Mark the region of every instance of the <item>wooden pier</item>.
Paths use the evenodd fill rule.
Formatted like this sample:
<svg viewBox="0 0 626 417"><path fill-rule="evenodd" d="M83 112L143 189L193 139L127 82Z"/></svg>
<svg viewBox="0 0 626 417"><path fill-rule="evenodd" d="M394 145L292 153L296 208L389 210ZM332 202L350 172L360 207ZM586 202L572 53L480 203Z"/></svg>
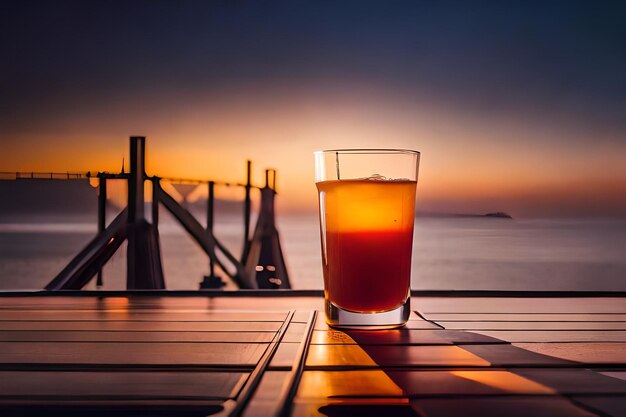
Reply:
<svg viewBox="0 0 626 417"><path fill-rule="evenodd" d="M57 293L7 293L0 295L0 412L2 416L66 415L165 416L438 416L577 417L626 415L626 297L620 296L502 293L491 296L476 294L414 294L411 305L415 311L405 329L384 331L339 331L328 328L324 322L322 293L313 291L219 293L133 292L67 292Z"/></svg>
<svg viewBox="0 0 626 417"><path fill-rule="evenodd" d="M97 204L98 211L97 224L98 232L44 288L48 290L80 290L95 278L97 288L101 288L103 284L103 267L120 248L127 241L126 262L126 288L130 290L162 290L166 288L166 278L163 273L159 229L160 208L166 209L208 257L209 274L204 276L199 289L220 289L227 284L222 279L222 275L228 278L240 289L289 289L291 286L275 220L274 204L276 195L276 169L265 169L265 186L252 185L252 163L249 159L246 164L246 183L232 183L222 181L163 177L146 174L146 138L142 136L131 136L129 142L129 154L130 170L126 173L123 163L121 172L73 173L0 172L0 181L12 181L97 180L98 193ZM243 244L241 256L234 255L214 234L215 185L241 187L245 193L243 204ZM208 193L206 203L206 227L188 210L163 188L162 180L173 186L190 185L195 186L206 185ZM126 181L127 193L126 205L110 223L106 218L108 194L107 182L115 180ZM252 193L253 188L258 190L260 199L256 222L251 237ZM151 183L150 222L147 219L145 182Z"/></svg>

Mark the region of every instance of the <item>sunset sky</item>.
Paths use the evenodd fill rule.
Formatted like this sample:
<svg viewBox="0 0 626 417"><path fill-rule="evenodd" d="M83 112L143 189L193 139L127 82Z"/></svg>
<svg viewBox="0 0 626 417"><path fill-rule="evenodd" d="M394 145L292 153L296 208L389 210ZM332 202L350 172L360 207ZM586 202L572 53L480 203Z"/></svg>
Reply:
<svg viewBox="0 0 626 417"><path fill-rule="evenodd" d="M418 211L456 213L506 211L517 217L626 216L626 2L445 2L359 1L325 2L167 1L47 2L16 1L0 14L0 171L119 171L130 135L147 135L148 173L169 176L243 181L246 158L255 161L255 180L260 183L262 167L277 167L281 211L314 211L316 202L312 151L327 148L407 148L422 151L418 192Z"/></svg>

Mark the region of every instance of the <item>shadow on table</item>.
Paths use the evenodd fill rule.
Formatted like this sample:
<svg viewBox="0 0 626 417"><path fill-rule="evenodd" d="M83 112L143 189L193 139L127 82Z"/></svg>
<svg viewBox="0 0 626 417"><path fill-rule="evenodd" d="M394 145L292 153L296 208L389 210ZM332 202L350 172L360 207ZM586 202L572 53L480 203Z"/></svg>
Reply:
<svg viewBox="0 0 626 417"><path fill-rule="evenodd" d="M351 355L360 359L351 363L349 358L345 363L332 362L337 368L319 373L319 386L323 387L331 404L321 406L317 411L322 415L330 417L349 416L396 416L400 417L451 416L526 416L543 417L572 416L587 417L596 415L591 400L600 401L603 394L615 403L615 395L620 396L621 404L626 403L626 381L584 368L584 364L540 354L516 347L505 341L469 332L434 330L442 338L440 344L433 340L418 344L408 329L382 331L344 331L345 336L354 341ZM389 404L390 397L396 398L395 404ZM404 399L407 404L399 404Z"/></svg>

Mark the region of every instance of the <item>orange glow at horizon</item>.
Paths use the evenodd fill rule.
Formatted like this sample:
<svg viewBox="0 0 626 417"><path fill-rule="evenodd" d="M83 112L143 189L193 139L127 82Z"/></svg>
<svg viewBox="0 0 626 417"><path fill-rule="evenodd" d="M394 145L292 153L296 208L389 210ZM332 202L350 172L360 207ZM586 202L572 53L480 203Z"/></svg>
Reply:
<svg viewBox="0 0 626 417"><path fill-rule="evenodd" d="M262 171L265 166L278 169L278 209L291 212L316 212L317 194L314 183L312 151L331 148L407 148L421 151L417 198L417 211L463 212L467 210L506 211L516 216L539 216L543 213L578 212L626 214L626 166L623 162L626 146L616 141L589 149L563 139L552 140L558 135L567 137L568 132L542 126L522 126L513 122L472 118L460 112L442 108L432 101L413 102L376 92L341 91L329 95L301 91L268 96L262 91L252 91L245 94L217 97L169 112L163 108L144 110L131 122L125 114L133 110L123 106L93 109L90 115L77 115L71 129L42 125L45 135L37 131L10 134L0 158L0 171L101 171L120 172L123 157L128 171L128 135L139 134L147 136L147 173L166 177L199 178L241 183L245 181L245 159L253 159L253 183L262 186ZM189 197L196 199L207 194L205 189L197 189Z"/></svg>

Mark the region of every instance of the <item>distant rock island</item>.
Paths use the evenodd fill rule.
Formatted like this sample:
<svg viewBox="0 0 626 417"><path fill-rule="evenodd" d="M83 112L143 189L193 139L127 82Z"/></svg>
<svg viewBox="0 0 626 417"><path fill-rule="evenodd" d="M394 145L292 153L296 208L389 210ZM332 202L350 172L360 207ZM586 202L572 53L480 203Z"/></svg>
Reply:
<svg viewBox="0 0 626 417"><path fill-rule="evenodd" d="M501 218L512 219L514 218L510 215L504 212L495 212L491 213L488 213L483 216L486 217L490 217Z"/></svg>
<svg viewBox="0 0 626 417"><path fill-rule="evenodd" d="M450 218L491 218L510 219L514 218L506 212L497 211L499 212L492 212L484 214L471 214L449 213L417 213L417 217L427 217Z"/></svg>

